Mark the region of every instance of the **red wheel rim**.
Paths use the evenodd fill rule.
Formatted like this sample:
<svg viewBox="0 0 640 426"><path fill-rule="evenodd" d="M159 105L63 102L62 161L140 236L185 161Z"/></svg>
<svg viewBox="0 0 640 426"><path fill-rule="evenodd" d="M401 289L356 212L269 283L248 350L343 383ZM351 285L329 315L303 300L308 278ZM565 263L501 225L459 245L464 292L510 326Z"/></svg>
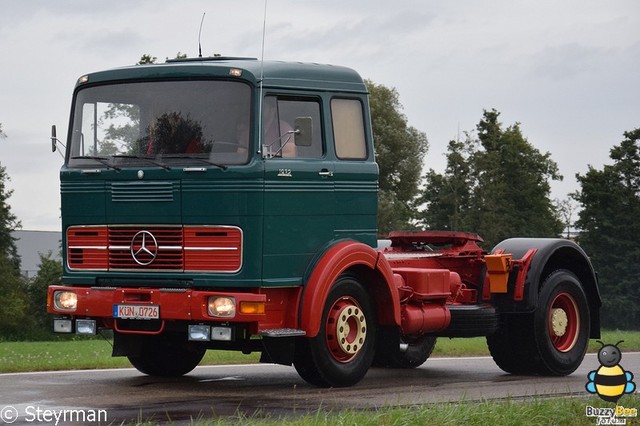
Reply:
<svg viewBox="0 0 640 426"><path fill-rule="evenodd" d="M555 349L561 352L569 352L575 345L578 337L580 326L580 319L576 302L572 296L567 293L559 293L553 300L548 311L548 331L551 342Z"/></svg>
<svg viewBox="0 0 640 426"><path fill-rule="evenodd" d="M325 331L327 346L333 358L339 362L344 363L348 362L356 356L361 350L366 339L367 329L366 319L363 311L356 301L350 297L342 297L333 304L328 313Z"/></svg>

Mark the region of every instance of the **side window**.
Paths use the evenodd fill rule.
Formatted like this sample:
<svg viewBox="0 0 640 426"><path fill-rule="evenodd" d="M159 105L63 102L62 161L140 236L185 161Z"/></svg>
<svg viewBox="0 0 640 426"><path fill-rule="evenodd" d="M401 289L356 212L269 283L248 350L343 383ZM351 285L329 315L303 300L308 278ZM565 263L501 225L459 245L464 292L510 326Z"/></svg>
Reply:
<svg viewBox="0 0 640 426"><path fill-rule="evenodd" d="M263 143L274 156L286 158L320 158L323 154L323 143L319 101L295 98L285 98L273 96L268 96L264 98L263 109L263 120L264 132ZM310 146L296 146L293 132L296 118L300 117L310 117L312 121L312 142Z"/></svg>
<svg viewBox="0 0 640 426"><path fill-rule="evenodd" d="M363 115L363 110L362 103L356 99L341 99L337 98L331 100L331 108L333 124L335 146L337 157L341 159L346 159L359 160L366 159L367 155Z"/></svg>

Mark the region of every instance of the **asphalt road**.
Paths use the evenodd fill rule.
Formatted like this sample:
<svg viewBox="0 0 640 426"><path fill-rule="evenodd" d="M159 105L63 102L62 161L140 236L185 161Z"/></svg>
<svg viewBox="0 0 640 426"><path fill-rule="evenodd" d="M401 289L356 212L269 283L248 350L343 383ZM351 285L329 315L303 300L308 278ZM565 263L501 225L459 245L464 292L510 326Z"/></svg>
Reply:
<svg viewBox="0 0 640 426"><path fill-rule="evenodd" d="M508 375L501 371L489 357L443 358L430 359L420 368L409 370L372 369L358 386L339 389L319 389L306 384L291 367L272 365L205 366L197 368L187 376L174 379L151 378L129 369L0 374L0 423L11 421L15 424L64 424L63 415L76 421L81 414L88 420L100 418L103 424L117 424L134 421L175 422L239 415L262 417L296 416L320 410L369 409L387 406L406 406L428 403L540 397L586 396L587 373L600 367L595 354L589 354L576 372L566 377L529 377ZM636 385L640 376L640 352L623 353L622 367L635 374Z"/></svg>

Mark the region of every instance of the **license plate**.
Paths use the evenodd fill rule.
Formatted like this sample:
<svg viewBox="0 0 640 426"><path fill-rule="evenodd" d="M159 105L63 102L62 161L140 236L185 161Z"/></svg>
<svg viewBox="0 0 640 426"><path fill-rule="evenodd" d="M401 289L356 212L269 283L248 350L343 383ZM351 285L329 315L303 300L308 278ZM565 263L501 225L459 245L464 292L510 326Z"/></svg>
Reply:
<svg viewBox="0 0 640 426"><path fill-rule="evenodd" d="M121 319L159 319L159 306L151 305L113 305L113 317Z"/></svg>

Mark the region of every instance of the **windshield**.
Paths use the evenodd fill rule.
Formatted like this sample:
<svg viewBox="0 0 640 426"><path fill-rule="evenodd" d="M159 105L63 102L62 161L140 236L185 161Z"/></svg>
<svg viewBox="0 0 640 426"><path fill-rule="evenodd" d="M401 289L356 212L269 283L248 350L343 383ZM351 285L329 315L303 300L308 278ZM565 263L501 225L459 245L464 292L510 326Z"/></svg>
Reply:
<svg viewBox="0 0 640 426"><path fill-rule="evenodd" d="M160 82L140 82L89 87L78 92L75 105L68 162L70 166L85 166L124 167L128 165L203 164L243 164L248 161L250 137L250 87L244 83L225 81L164 81Z"/></svg>

